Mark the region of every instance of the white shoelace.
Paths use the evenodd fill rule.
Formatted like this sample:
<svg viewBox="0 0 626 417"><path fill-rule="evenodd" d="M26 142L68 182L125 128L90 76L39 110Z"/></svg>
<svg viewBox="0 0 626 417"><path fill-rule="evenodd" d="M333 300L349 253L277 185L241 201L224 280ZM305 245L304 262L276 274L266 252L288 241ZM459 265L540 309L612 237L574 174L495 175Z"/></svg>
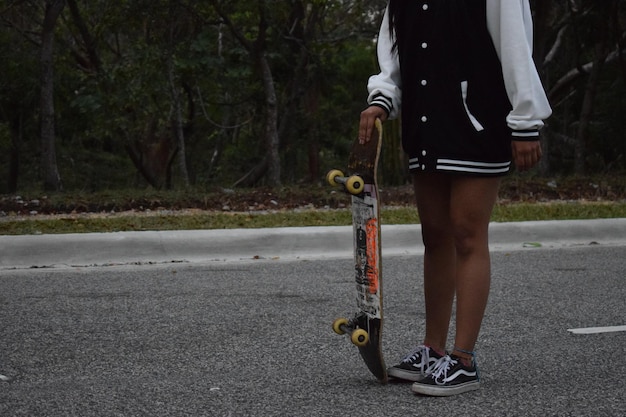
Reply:
<svg viewBox="0 0 626 417"><path fill-rule="evenodd" d="M433 366L431 370L432 371L431 376L437 384L445 383L447 379L447 373L452 367L458 363L458 360L452 359L449 355L445 355L436 362Z"/></svg>
<svg viewBox="0 0 626 417"><path fill-rule="evenodd" d="M420 355L420 360L419 367L423 370L427 369L429 360L429 348L423 345L419 346L413 351L406 356L402 361L404 363L408 363L413 362L417 359L417 355Z"/></svg>

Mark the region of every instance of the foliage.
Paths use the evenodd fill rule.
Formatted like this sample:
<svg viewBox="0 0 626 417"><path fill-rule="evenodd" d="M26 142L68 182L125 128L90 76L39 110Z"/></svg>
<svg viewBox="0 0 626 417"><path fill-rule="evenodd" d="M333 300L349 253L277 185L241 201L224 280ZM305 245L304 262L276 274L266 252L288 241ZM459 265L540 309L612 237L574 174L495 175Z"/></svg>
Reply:
<svg viewBox="0 0 626 417"><path fill-rule="evenodd" d="M534 0L536 29L535 46L535 57L544 80L554 112L548 123L544 142L547 152L543 169L544 173L568 173L585 174L625 169L626 132L621 128L623 118L615 116L623 111L626 104L623 98L626 93L626 68L624 56L626 52L626 0L608 0L601 2L591 0L555 1L545 2Z"/></svg>
<svg viewBox="0 0 626 417"><path fill-rule="evenodd" d="M366 79L377 70L374 42L386 0L312 0L274 1L214 0L199 3L186 0L68 0L55 27L54 84L57 162L65 190L92 191L125 188L190 188L275 185L268 172L276 145L279 184L318 183L328 169L344 165L364 101ZM625 30L626 2L622 0L533 1L536 25L536 59L555 111L545 131L546 162L542 168L544 174L614 172L626 169L626 143L624 119L626 88ZM0 171L7 180L0 183L0 194L42 187L40 124L40 51L44 7L36 0L11 0L0 11L0 112ZM388 124L382 176L384 184L404 184L407 179L397 124ZM273 105L277 111L275 119L270 118Z"/></svg>

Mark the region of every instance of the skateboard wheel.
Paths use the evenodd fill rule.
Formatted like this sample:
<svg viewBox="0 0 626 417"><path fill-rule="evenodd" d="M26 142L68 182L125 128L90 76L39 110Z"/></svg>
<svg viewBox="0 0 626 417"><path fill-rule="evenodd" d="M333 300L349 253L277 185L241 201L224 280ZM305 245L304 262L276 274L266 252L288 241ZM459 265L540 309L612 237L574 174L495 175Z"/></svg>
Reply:
<svg viewBox="0 0 626 417"><path fill-rule="evenodd" d="M342 328L342 326L344 326L348 325L348 320L344 318L337 318L333 323L332 327L334 332L340 335L346 334L345 333L345 332Z"/></svg>
<svg viewBox="0 0 626 417"><path fill-rule="evenodd" d="M346 186L346 190L351 194L355 195L359 194L363 191L364 187L364 182L363 180L360 176L354 175L348 178L345 185Z"/></svg>
<svg viewBox="0 0 626 417"><path fill-rule="evenodd" d="M369 335L368 335L367 331L366 331L362 329L356 329L352 334L351 336L351 340L353 344L359 347L363 347L364 346L368 343L369 339Z"/></svg>
<svg viewBox="0 0 626 417"><path fill-rule="evenodd" d="M333 169L327 173L326 179L328 183L332 186L338 186L339 184L336 180L337 177L344 177L344 175L342 171L335 169Z"/></svg>

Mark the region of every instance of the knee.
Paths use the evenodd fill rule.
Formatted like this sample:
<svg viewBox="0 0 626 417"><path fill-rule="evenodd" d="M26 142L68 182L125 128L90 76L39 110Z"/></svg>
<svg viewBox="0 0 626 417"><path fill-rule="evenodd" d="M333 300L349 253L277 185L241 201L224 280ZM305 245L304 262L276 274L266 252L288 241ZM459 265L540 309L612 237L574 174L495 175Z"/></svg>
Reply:
<svg viewBox="0 0 626 417"><path fill-rule="evenodd" d="M469 256L477 251L481 251L488 247L488 232L487 227L479 224L462 222L454 224L454 231L453 238L456 251L459 256Z"/></svg>
<svg viewBox="0 0 626 417"><path fill-rule="evenodd" d="M453 230L448 223L442 223L438 224L422 224L422 240L425 247L430 249L434 249L453 246L455 240Z"/></svg>

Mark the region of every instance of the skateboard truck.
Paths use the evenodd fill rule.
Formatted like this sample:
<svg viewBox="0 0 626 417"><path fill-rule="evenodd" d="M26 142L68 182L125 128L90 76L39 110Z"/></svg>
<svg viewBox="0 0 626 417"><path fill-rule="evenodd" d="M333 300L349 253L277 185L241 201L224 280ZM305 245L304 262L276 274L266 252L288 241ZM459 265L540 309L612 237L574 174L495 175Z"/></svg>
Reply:
<svg viewBox="0 0 626 417"><path fill-rule="evenodd" d="M364 180L358 175L345 176L343 172L337 169L332 169L334 170L329 171L326 178L328 183L332 186L338 186L341 184L343 184L345 188L349 193L353 195L357 195L364 191Z"/></svg>
<svg viewBox="0 0 626 417"><path fill-rule="evenodd" d="M351 340L353 344L359 347L365 347L369 341L369 335L367 331L358 327L357 319L351 320L344 318L337 318L333 323L332 327L335 333L341 335L345 334L349 334Z"/></svg>

